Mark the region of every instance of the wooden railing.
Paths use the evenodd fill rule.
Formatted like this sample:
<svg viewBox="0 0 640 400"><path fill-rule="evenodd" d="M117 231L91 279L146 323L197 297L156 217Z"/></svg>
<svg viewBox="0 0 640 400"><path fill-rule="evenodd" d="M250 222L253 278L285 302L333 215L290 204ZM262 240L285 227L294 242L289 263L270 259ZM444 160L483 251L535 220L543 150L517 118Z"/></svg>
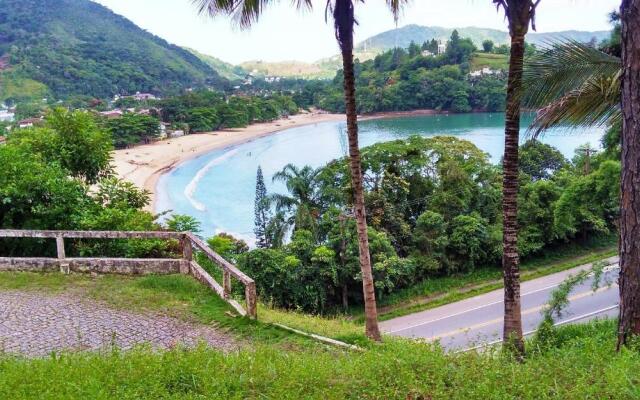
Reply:
<svg viewBox="0 0 640 400"><path fill-rule="evenodd" d="M63 273L80 272L114 273L131 275L154 274L168 274L179 273L191 275L213 290L233 307L240 314L254 319L257 318L257 299L255 282L235 266L216 253L201 239L189 232L173 232L153 231L149 232L129 231L56 231L30 230L0 230L0 238L40 238L56 240L57 258L31 257L0 257L0 271L51 271L58 270ZM67 258L65 250L64 239L152 239L179 240L182 250L182 258L178 259L87 258ZM194 248L212 261L222 272L222 286L194 260ZM241 282L245 289L246 309L231 297L231 283L232 277Z"/></svg>

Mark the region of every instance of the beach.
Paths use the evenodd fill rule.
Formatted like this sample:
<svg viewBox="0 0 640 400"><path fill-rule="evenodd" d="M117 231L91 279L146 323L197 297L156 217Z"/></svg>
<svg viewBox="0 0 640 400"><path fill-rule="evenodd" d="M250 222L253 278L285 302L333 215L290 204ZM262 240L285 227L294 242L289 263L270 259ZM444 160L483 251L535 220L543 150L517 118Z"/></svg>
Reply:
<svg viewBox="0 0 640 400"><path fill-rule="evenodd" d="M152 211L155 200L156 185L160 176L182 162L212 151L243 143L284 130L295 127L320 123L346 120L344 114L313 113L304 113L281 119L272 122L252 124L244 128L228 129L212 132L187 135L180 137L167 139L126 149L121 149L113 151L113 166L118 177L131 182L141 189L145 189L151 193L151 203L148 208Z"/></svg>

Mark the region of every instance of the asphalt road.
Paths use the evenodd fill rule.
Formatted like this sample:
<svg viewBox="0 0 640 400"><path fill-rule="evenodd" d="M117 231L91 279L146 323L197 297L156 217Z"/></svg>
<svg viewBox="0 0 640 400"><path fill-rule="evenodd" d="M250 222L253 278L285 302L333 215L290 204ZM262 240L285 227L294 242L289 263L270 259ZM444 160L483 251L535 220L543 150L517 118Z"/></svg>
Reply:
<svg viewBox="0 0 640 400"><path fill-rule="evenodd" d="M382 322L380 327L385 333L410 338L418 338L429 341L439 341L444 348L451 350L459 350L479 347L500 341L502 336L504 308L503 299L503 289L492 292L437 308L416 313ZM595 293L592 288L592 279L574 288L569 297L570 303L560 318L556 318L556 325L582 322L597 318L617 316L618 290L617 281L618 273L617 256L606 260L610 265L603 276L603 284ZM533 333L542 319L542 311L548 301L551 294L570 274L575 274L581 270L590 268L590 264L522 283L521 289L523 328L526 336Z"/></svg>

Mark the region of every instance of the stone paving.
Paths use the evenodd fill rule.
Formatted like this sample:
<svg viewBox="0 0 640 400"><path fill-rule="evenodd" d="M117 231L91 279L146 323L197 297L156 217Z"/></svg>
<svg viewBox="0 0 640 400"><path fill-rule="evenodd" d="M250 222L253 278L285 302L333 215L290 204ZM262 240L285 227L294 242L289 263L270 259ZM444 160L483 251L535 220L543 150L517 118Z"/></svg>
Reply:
<svg viewBox="0 0 640 400"><path fill-rule="evenodd" d="M113 309L103 304L84 298L78 294L69 293L52 295L34 292L12 291L0 291L0 352L20 354L30 356L43 356L55 351L68 350L72 351L109 349L113 346L126 350L137 344L147 343L156 348L169 348L178 345L192 346L202 341L213 347L229 351L237 346L233 338L211 326L191 324L174 318L151 314L139 314L127 311Z"/></svg>

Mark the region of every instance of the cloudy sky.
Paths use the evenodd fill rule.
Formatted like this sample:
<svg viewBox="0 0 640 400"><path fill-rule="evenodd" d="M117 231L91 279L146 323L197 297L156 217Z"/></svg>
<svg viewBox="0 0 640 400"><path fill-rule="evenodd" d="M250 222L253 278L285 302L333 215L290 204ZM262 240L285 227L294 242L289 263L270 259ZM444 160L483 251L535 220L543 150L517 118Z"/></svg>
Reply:
<svg viewBox="0 0 640 400"><path fill-rule="evenodd" d="M315 1L315 10L303 13L297 12L289 0L282 0L267 10L259 22L249 30L241 31L225 18L211 19L197 15L197 10L190 0L94 0L131 20L141 27L175 44L187 46L233 63L257 59L270 61L289 60L313 61L336 54L337 48L331 27L324 21L324 0ZM410 24L450 27L476 26L506 30L506 24L502 14L498 13L490 0L412 0L399 21L398 26ZM537 27L539 32L549 32L565 30L609 30L607 14L620 5L620 0L542 0L537 14ZM394 21L386 8L384 0L368 0L365 5L358 5L356 11L359 22L356 32L357 41L395 27Z"/></svg>

